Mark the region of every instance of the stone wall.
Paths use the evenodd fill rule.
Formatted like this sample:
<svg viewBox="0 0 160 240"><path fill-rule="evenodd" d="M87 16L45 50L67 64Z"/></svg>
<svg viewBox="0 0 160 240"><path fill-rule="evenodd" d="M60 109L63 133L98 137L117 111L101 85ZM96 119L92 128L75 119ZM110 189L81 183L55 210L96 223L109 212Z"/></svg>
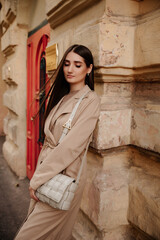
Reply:
<svg viewBox="0 0 160 240"><path fill-rule="evenodd" d="M159 68L160 64L159 59L160 36L159 35L160 5L158 0L151 1L129 1L125 0L117 1L106 0L96 1L87 1L83 0L76 2L71 0L66 2L60 0L54 1L46 0L46 12L51 28L51 42L58 43L59 55L60 60L65 49L70 45L74 43L79 43L88 46L92 51L94 56L96 68L95 75L95 82L96 90L101 98L101 112L100 116L88 156L88 181L86 185L79 215L74 228L73 235L76 240L81 239L87 240L90 239L124 240L131 239L159 239L160 231L158 227L159 223L159 195L160 179L158 175L160 166L159 159L159 142L160 135L159 120L159 107L160 103L159 84Z"/></svg>
<svg viewBox="0 0 160 240"><path fill-rule="evenodd" d="M66 1L58 0L45 0L46 16L51 26L50 43L58 43L59 61L64 52L70 45L75 43L84 44L92 50L95 61L95 89L101 99L101 111L88 156L88 179L84 193L80 211L74 228L73 235L76 240L98 239L103 240L134 240L160 239L160 225L159 221L160 215L159 201L160 179L159 175L160 165L160 125L159 121L160 109L160 62L159 58L160 38L160 5L159 0L132 1L124 0L117 1L109 0L81 0L77 1L71 0ZM2 31L3 35L1 39L1 49L5 57L2 77L6 83L7 89L3 97L8 113L4 120L4 131L6 135L6 141L3 147L3 152L12 169L21 177L26 176L26 62L26 44L28 31L40 23L39 13L44 11L44 1L9 1L2 1L1 20Z"/></svg>

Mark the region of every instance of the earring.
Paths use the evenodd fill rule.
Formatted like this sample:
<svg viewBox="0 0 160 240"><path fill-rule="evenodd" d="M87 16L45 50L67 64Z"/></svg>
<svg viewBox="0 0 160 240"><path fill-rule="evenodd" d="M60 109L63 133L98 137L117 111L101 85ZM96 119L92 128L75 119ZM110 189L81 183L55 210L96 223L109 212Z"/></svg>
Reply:
<svg viewBox="0 0 160 240"><path fill-rule="evenodd" d="M89 77L89 73L87 73L87 77Z"/></svg>

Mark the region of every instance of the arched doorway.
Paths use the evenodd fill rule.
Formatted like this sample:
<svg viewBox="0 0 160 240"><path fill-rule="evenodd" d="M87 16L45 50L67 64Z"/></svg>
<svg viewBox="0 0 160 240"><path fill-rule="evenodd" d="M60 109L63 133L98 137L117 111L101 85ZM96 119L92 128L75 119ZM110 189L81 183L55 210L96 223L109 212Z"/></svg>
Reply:
<svg viewBox="0 0 160 240"><path fill-rule="evenodd" d="M49 39L50 28L48 23L29 37L27 43L27 175L30 180L35 170L39 153L41 148L41 143L42 139L41 132L42 120L45 109L45 103L43 106L38 116L34 120L34 117L38 110L41 103L42 103L42 99L45 93L45 90L42 94L38 95L39 91L45 83L47 79L46 70L45 50Z"/></svg>

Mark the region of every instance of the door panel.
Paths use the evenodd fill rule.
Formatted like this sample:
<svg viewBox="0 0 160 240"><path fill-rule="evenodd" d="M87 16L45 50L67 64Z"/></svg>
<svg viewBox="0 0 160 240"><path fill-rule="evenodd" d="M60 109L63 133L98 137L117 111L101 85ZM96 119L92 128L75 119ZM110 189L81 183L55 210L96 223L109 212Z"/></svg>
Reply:
<svg viewBox="0 0 160 240"><path fill-rule="evenodd" d="M42 101L42 95L40 98L38 94L40 89L47 79L45 63L45 51L49 38L50 29L49 24L47 24L35 33L28 38L27 45L27 175L30 180L35 170L39 153L41 148L41 144L39 140L42 140L41 131L41 127L44 110L44 105L40 112L40 116L38 115L35 119L34 117L38 111L40 105ZM43 70L40 68L43 62Z"/></svg>

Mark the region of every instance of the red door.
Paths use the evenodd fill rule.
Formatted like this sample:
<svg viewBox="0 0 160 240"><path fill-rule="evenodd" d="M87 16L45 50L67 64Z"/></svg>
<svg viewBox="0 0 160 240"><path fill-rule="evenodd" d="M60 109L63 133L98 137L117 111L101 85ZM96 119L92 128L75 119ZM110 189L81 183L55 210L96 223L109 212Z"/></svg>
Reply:
<svg viewBox="0 0 160 240"><path fill-rule="evenodd" d="M27 175L30 180L36 167L38 157L41 147L40 143L42 139L41 134L41 129L42 119L45 108L44 105L38 116L34 119L35 114L37 113L40 105L42 101L43 94L45 94L45 92L39 97L38 93L41 88L47 80L46 70L45 51L49 38L50 29L49 24L47 24L35 33L28 38L27 45Z"/></svg>

